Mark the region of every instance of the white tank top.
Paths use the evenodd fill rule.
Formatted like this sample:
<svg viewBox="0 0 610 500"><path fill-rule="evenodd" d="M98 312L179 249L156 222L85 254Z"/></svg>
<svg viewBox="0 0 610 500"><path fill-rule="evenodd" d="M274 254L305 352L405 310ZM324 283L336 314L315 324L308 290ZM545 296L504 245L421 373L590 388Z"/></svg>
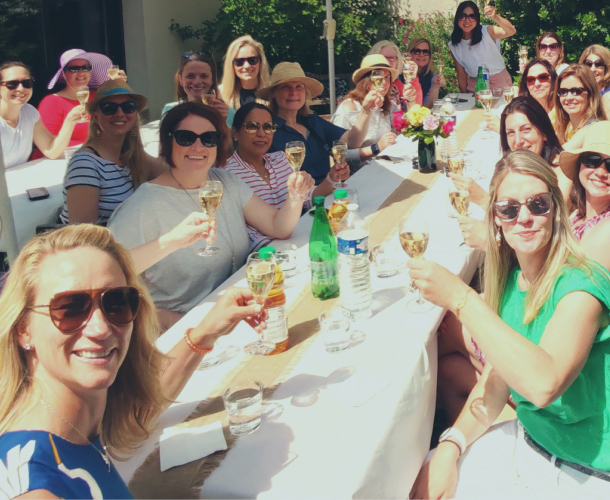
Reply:
<svg viewBox="0 0 610 500"><path fill-rule="evenodd" d="M488 32L488 25L482 25L482 41L472 47L470 44L471 40L463 40L455 46L450 42L448 46L457 62L463 67L469 76L476 78L478 74L478 67L483 64L487 65L491 76L495 75L503 71L505 68L504 60L501 53L501 49L500 40L494 41Z"/></svg>

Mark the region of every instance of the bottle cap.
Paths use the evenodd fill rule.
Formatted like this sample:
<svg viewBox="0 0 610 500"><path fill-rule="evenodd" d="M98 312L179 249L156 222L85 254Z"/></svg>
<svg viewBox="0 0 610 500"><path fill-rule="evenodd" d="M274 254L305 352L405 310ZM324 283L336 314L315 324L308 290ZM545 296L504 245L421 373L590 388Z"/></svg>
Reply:
<svg viewBox="0 0 610 500"><path fill-rule="evenodd" d="M313 202L314 200L314 205L318 206L321 205L323 206L324 205L325 197L323 196L315 196Z"/></svg>
<svg viewBox="0 0 610 500"><path fill-rule="evenodd" d="M262 249L259 249L258 254L259 258L264 259L271 257L273 254L274 253L268 250L264 250L264 248L260 248Z"/></svg>
<svg viewBox="0 0 610 500"><path fill-rule="evenodd" d="M334 194L334 198L337 199L347 198L347 190L343 189L338 189L340 190L335 190Z"/></svg>
<svg viewBox="0 0 610 500"><path fill-rule="evenodd" d="M260 255L263 253L269 253L274 254L277 252L276 251L275 247L271 246L264 246L259 249L259 257L263 258L267 258Z"/></svg>
<svg viewBox="0 0 610 500"><path fill-rule="evenodd" d="M348 211L356 211L359 209L359 205L354 203L349 203L347 206Z"/></svg>

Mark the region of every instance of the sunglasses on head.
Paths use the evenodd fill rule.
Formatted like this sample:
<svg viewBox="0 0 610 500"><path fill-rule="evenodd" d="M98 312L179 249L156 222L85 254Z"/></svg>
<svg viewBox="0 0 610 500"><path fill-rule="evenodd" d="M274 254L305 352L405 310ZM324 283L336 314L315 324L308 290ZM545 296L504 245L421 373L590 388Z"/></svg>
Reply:
<svg viewBox="0 0 610 500"><path fill-rule="evenodd" d="M559 47L558 43L544 44L541 43L539 46L539 50L542 52L543 52L547 50L554 51L556 51Z"/></svg>
<svg viewBox="0 0 610 500"><path fill-rule="evenodd" d="M583 64L590 68L594 66L597 68L605 68L605 64L603 60L599 59L595 61L592 61L588 59L584 60Z"/></svg>
<svg viewBox="0 0 610 500"><path fill-rule="evenodd" d="M546 73L543 73L536 76L527 76L526 79L526 84L529 86L534 85L537 79L540 83L545 83L550 82L551 78L550 74Z"/></svg>
<svg viewBox="0 0 610 500"><path fill-rule="evenodd" d="M414 55L422 55L429 56L430 54L430 50L426 49L421 49L415 48L411 50L411 54Z"/></svg>
<svg viewBox="0 0 610 500"><path fill-rule="evenodd" d="M91 72L92 70L92 66L90 65L83 65L81 66L68 66L64 68L64 72L65 71L72 73L77 73L80 71L87 72Z"/></svg>
<svg viewBox="0 0 610 500"><path fill-rule="evenodd" d="M5 86L10 90L14 90L18 88L20 84L26 89L31 89L33 86L34 81L33 77L28 79L18 80L13 80L4 82L0 82L0 85L4 85Z"/></svg>
<svg viewBox="0 0 610 500"><path fill-rule="evenodd" d="M463 21L470 20L470 21L475 22L477 21L477 18L475 14L467 14L463 13L459 15L458 19L459 21Z"/></svg>
<svg viewBox="0 0 610 500"><path fill-rule="evenodd" d="M600 154L592 152L586 152L582 153L580 161L582 165L588 168L594 169L599 167L603 164L610 175L610 158L603 158Z"/></svg>
<svg viewBox="0 0 610 500"><path fill-rule="evenodd" d="M217 131L211 131L205 132L199 135L189 130L177 130L170 134L178 145L184 147L192 146L196 141L198 137L202 144L202 145L209 148L217 146L221 139L221 133Z"/></svg>
<svg viewBox="0 0 610 500"><path fill-rule="evenodd" d="M234 66L241 67L245 64L246 60L250 66L254 66L260 62L260 57L258 56L252 56L254 57L238 58L233 59Z"/></svg>
<svg viewBox="0 0 610 500"><path fill-rule="evenodd" d="M557 92L560 97L566 97L569 93L573 95L574 96L579 96L583 94L584 93L588 93L588 92L585 88L581 87L575 87L573 88L559 88Z"/></svg>
<svg viewBox="0 0 610 500"><path fill-rule="evenodd" d="M181 54L181 58L186 58L190 57L194 55L197 55L209 58L213 58L212 54L208 52L204 51L188 51Z"/></svg>
<svg viewBox="0 0 610 500"><path fill-rule="evenodd" d="M124 326L132 322L137 315L140 303L140 296L138 290L131 286L123 286L119 287L79 291L69 291L56 294L51 299L49 304L32 306L31 309L48 307L50 317L54 325L63 333L71 333L85 326L89 321L92 315L94 302L99 299L100 309L108 321L117 326Z"/></svg>
<svg viewBox="0 0 610 500"><path fill-rule="evenodd" d="M531 214L537 216L549 213L551 206L552 198L550 193L542 193L529 197L523 204L515 200L507 200L497 201L493 203L495 213L502 221L513 221L518 217L522 206L525 205Z"/></svg>
<svg viewBox="0 0 610 500"><path fill-rule="evenodd" d="M278 127L276 123L270 122L265 122L261 124L255 121L247 121L244 125L245 131L250 134L256 134L259 130L261 126L265 134L270 135L274 134Z"/></svg>
<svg viewBox="0 0 610 500"><path fill-rule="evenodd" d="M103 114L107 116L115 115L119 108L126 114L131 114L136 112L138 108L138 102L131 100L129 101L125 101L121 103L109 102L103 102L98 105L98 107Z"/></svg>

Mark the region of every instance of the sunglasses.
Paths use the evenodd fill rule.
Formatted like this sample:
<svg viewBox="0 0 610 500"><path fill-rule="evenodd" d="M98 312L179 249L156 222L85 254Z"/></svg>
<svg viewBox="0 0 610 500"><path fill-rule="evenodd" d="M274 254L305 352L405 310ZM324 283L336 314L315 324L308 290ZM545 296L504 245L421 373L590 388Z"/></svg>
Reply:
<svg viewBox="0 0 610 500"><path fill-rule="evenodd" d="M189 130L177 130L170 134L179 146L186 147L193 145L199 137L199 139L204 147L216 147L220 141L222 136L220 132L216 131L211 131L205 132L199 135Z"/></svg>
<svg viewBox="0 0 610 500"><path fill-rule="evenodd" d="M522 206L525 205L531 214L536 216L548 214L550 210L552 197L550 193L542 193L529 197L523 204L515 200L506 200L494 202L494 212L502 221L513 221L518 217Z"/></svg>
<svg viewBox="0 0 610 500"><path fill-rule="evenodd" d="M411 50L411 54L414 55L422 55L429 56L430 54L430 50L426 49L419 49L415 48Z"/></svg>
<svg viewBox="0 0 610 500"><path fill-rule="evenodd" d="M550 82L551 78L550 74L546 73L543 73L536 76L527 76L526 79L526 84L529 86L534 85L537 79L540 83L545 83Z"/></svg>
<svg viewBox="0 0 610 500"><path fill-rule="evenodd" d="M64 68L64 72L65 71L72 73L78 73L79 71L86 72L91 72L92 70L92 66L88 65L84 65L82 66L68 66Z"/></svg>
<svg viewBox="0 0 610 500"><path fill-rule="evenodd" d="M600 155L596 153L590 152L586 152L581 155L581 164L587 168L595 169L599 167L604 164L606 169L610 174L610 158L605 158Z"/></svg>
<svg viewBox="0 0 610 500"><path fill-rule="evenodd" d="M0 85L4 85L5 86L10 90L14 90L18 88L20 84L26 89L30 89L32 88L34 83L34 79L32 78L28 78L30 79L17 80L13 80L4 82L0 82Z"/></svg>
<svg viewBox="0 0 610 500"><path fill-rule="evenodd" d="M260 61L260 57L258 56L252 56L254 57L239 58L235 58L233 61L234 65L238 67L242 67L245 63L247 61L250 66L252 66L257 65Z"/></svg>
<svg viewBox="0 0 610 500"><path fill-rule="evenodd" d="M584 60L583 64L590 68L594 66L597 68L605 68L605 64L603 60L599 59L595 61L592 61L588 59Z"/></svg>
<svg viewBox="0 0 610 500"><path fill-rule="evenodd" d="M255 121L249 121L244 124L245 131L250 134L256 134L260 129L261 125L263 130L265 134L270 135L274 134L278 127L278 125L272 122L265 122L260 124Z"/></svg>
<svg viewBox="0 0 610 500"><path fill-rule="evenodd" d="M131 100L129 101L125 101L121 103L109 102L104 102L99 104L98 107L103 114L107 116L115 115L119 108L126 114L132 114L136 112L138 108L138 102Z"/></svg>
<svg viewBox="0 0 610 500"><path fill-rule="evenodd" d="M59 293L53 296L48 305L36 305L29 308L32 309L48 307L50 317L54 325L63 333L71 333L85 326L89 321L92 315L94 302L99 298L100 309L108 321L117 326L124 326L132 322L137 315L140 303L140 296L138 290L130 285L112 288L98 289L87 291L70 291Z"/></svg>
<svg viewBox="0 0 610 500"><path fill-rule="evenodd" d="M556 51L559 47L558 43L544 44L540 43L539 48L540 52L543 52L547 50L554 51Z"/></svg>
<svg viewBox="0 0 610 500"><path fill-rule="evenodd" d="M473 22L477 21L477 18L475 14L463 14L465 13L458 15L458 20L460 21L464 21L469 20Z"/></svg>
<svg viewBox="0 0 610 500"><path fill-rule="evenodd" d="M583 94L584 93L588 93L588 91L582 87L575 87L570 89L566 88L559 88L557 92L560 97L566 97L569 93L573 95L574 96L579 96Z"/></svg>
<svg viewBox="0 0 610 500"><path fill-rule="evenodd" d="M385 56L388 61L388 62L393 63L391 62L396 62L398 59L398 57L394 56Z"/></svg>

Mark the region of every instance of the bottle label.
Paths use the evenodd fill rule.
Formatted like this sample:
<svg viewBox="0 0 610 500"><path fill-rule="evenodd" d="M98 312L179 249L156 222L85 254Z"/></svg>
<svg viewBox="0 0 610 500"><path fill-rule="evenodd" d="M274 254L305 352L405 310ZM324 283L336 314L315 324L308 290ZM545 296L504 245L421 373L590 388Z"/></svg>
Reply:
<svg viewBox="0 0 610 500"><path fill-rule="evenodd" d="M368 236L357 239L353 239L347 240L347 239L338 238L338 250L341 254L348 255L358 255L363 254L368 252Z"/></svg>
<svg viewBox="0 0 610 500"><path fill-rule="evenodd" d="M455 126L457 119L456 115L453 115L441 114L439 118L440 120L451 121L454 123Z"/></svg>
<svg viewBox="0 0 610 500"><path fill-rule="evenodd" d="M311 264L312 280L312 284L323 285L334 285L336 278L336 274L335 267L332 261L316 262L312 261Z"/></svg>
<svg viewBox="0 0 610 500"><path fill-rule="evenodd" d="M268 309L268 319L266 320L267 326L263 334L264 339L273 343L277 344L287 339L288 337L288 333L285 310L285 306L272 307Z"/></svg>

